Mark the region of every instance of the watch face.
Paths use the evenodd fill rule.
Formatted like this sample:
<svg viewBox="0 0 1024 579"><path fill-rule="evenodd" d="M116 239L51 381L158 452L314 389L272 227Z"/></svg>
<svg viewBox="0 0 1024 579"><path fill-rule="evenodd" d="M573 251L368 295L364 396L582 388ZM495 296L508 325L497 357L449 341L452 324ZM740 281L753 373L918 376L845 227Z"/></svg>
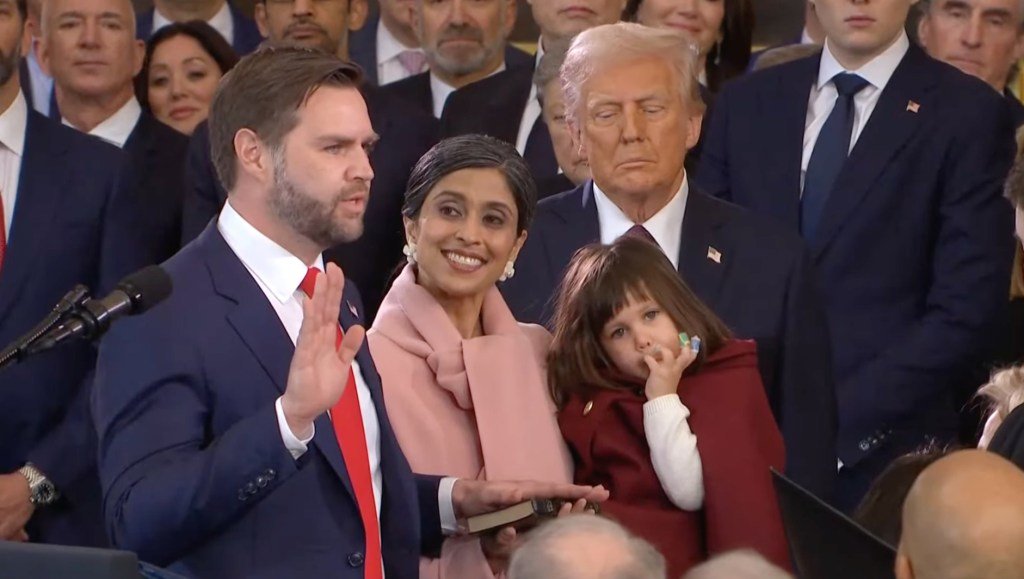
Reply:
<svg viewBox="0 0 1024 579"><path fill-rule="evenodd" d="M53 502L57 497L57 496L54 486L48 482L43 482L34 490L33 497L35 504L47 505Z"/></svg>

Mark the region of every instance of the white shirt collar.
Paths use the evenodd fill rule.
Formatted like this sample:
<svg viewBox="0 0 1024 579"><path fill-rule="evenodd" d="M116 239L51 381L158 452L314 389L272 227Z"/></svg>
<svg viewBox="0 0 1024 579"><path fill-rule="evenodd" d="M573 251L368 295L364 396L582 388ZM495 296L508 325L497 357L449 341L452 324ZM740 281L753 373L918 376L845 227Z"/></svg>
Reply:
<svg viewBox="0 0 1024 579"><path fill-rule="evenodd" d="M232 250L249 270L273 295L281 304L293 298L309 268L301 260L262 233L243 218L232 206L229 199L224 205L218 218L218 229ZM312 267L324 270L322 255L318 255Z"/></svg>
<svg viewBox="0 0 1024 579"><path fill-rule="evenodd" d="M23 156L27 127L28 107L23 94L20 90L15 99L0 116L0 145L10 150L19 157Z"/></svg>
<svg viewBox="0 0 1024 579"><path fill-rule="evenodd" d="M116 112L96 126L87 133L122 148L137 124L141 115L141 108L134 95ZM63 124L76 129L67 119L62 119Z"/></svg>
<svg viewBox="0 0 1024 579"><path fill-rule="evenodd" d="M233 20L228 2L224 2L221 8L207 23L221 34L229 44L233 44ZM154 32L170 24L170 20L160 13L158 9L154 9L152 30Z"/></svg>
<svg viewBox="0 0 1024 579"><path fill-rule="evenodd" d="M641 224L654 238L663 251L673 264L677 266L682 226L688 195L688 176L684 175L680 189L662 209ZM601 190L597 184L593 183L594 197L598 214L601 243L611 244L636 224Z"/></svg>
<svg viewBox="0 0 1024 579"><path fill-rule="evenodd" d="M429 76L434 116L440 120L445 103L449 95L457 89L442 80L431 70ZM494 71L488 77L492 76L506 70L506 66L504 62Z"/></svg>
<svg viewBox="0 0 1024 579"><path fill-rule="evenodd" d="M901 31L898 37L889 48L855 71L845 69L835 58L831 52L827 38L824 46L820 62L817 89L821 90L835 75L844 72L854 72L879 90L883 90L911 45L905 31Z"/></svg>
<svg viewBox="0 0 1024 579"><path fill-rule="evenodd" d="M378 20L376 40L377 58L377 63L384 63L396 58L404 51L411 50L422 52L422 49L418 47L406 47L389 31L382 20Z"/></svg>

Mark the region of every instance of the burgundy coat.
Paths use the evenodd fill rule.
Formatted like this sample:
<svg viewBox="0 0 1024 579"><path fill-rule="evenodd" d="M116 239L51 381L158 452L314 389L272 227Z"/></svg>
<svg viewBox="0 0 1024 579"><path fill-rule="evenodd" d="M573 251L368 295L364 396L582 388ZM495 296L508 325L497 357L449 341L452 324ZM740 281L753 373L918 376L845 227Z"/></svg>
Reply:
<svg viewBox="0 0 1024 579"><path fill-rule="evenodd" d="M560 428L575 458L575 482L590 485L603 484L612 494L602 506L604 512L653 545L667 558L670 577L679 577L690 568L715 554L738 548L752 548L777 565L790 569L788 548L768 467L783 471L785 454L781 435L773 419L760 378L754 341L729 341L705 361L699 372L682 378L677 392L690 411L689 424L696 437L703 468L705 492L704 509L694 512L683 511L671 503L661 487L653 468L643 426L643 384L636 383L621 391L596 390L589 399L573 396L559 415ZM594 402L589 412L583 412L588 401Z"/></svg>

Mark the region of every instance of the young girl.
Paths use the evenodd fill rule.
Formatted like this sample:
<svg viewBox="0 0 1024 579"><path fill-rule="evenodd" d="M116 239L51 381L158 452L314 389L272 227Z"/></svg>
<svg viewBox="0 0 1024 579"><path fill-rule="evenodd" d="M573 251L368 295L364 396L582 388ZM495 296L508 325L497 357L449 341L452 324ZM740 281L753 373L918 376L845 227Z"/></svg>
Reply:
<svg viewBox="0 0 1024 579"><path fill-rule="evenodd" d="M712 555L737 548L753 548L778 565L790 568L788 550L768 467L783 469L784 447L760 380L754 342L732 339L726 326L687 288L660 249L645 241L625 237L608 246L586 246L574 256L557 295L554 340L549 356L549 383L559 409L559 423L576 461L576 483L602 484L612 493L602 510L657 547L669 562L669 576L677 577ZM697 347L689 336L700 337Z"/></svg>

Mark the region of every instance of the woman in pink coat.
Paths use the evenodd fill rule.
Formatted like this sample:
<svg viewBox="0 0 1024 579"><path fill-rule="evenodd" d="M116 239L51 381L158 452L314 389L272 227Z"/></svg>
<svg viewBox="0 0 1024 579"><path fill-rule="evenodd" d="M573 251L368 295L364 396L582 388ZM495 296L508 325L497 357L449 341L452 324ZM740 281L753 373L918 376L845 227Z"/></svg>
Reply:
<svg viewBox="0 0 1024 579"><path fill-rule="evenodd" d="M537 191L524 161L509 144L487 137L471 135L443 141L430 150L413 168L403 208L408 263L389 289L367 338L381 378L389 417L401 446L414 472L478 479L572 482L572 464L557 424L554 405L548 393L544 363L551 337L541 326L517 324L494 283L514 275L514 263L535 208ZM504 560L488 546L493 543L471 537L453 537L445 541L439 558L421 560L421 578L484 578L500 575Z"/></svg>

